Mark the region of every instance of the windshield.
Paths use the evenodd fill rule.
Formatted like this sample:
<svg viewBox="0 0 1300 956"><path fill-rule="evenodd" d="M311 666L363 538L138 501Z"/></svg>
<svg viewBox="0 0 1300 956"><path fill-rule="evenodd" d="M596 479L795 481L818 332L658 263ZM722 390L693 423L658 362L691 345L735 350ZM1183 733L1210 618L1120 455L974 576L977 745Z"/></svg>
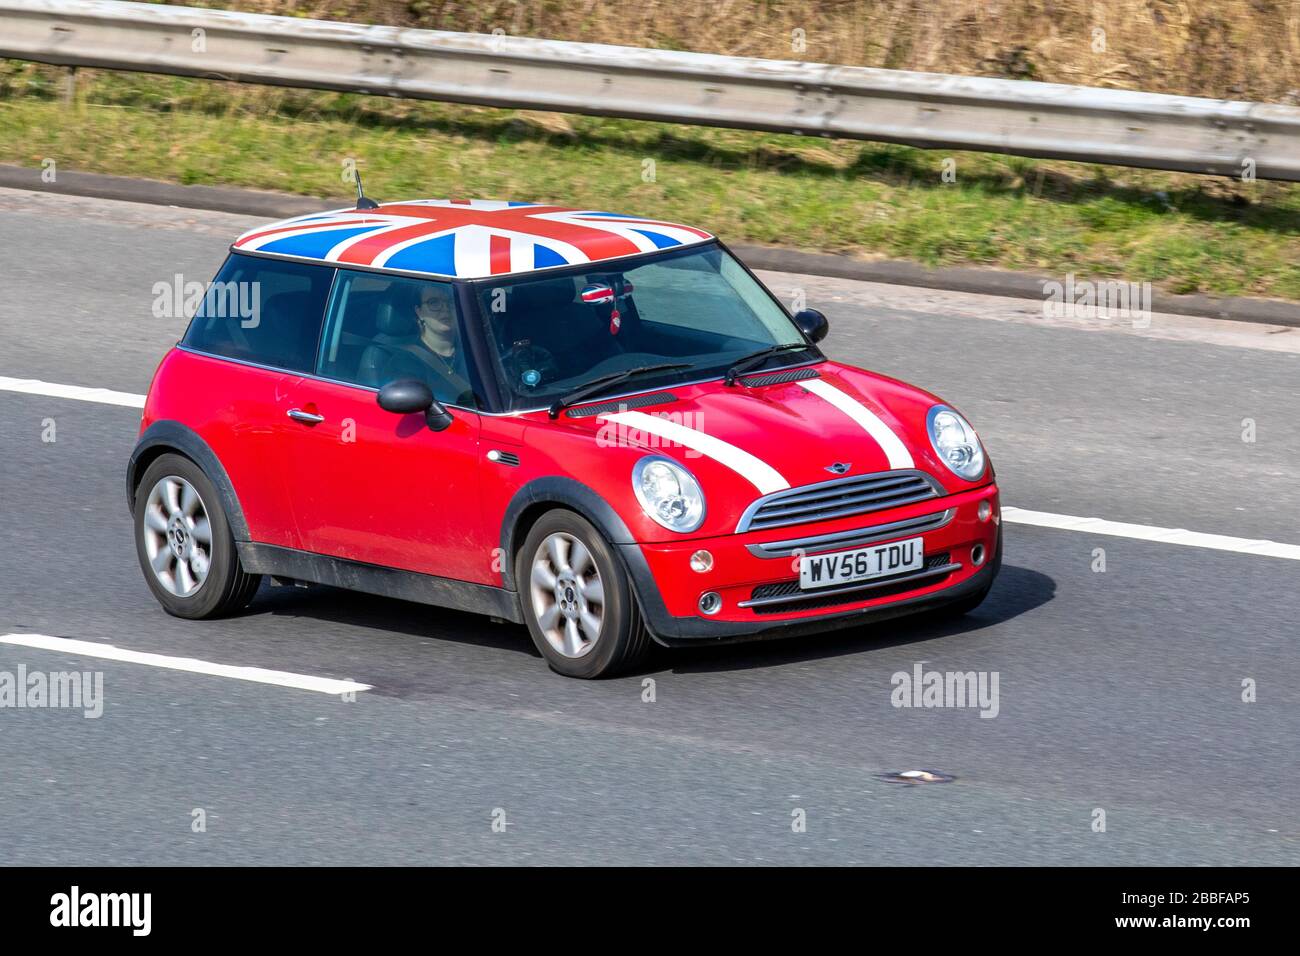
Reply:
<svg viewBox="0 0 1300 956"><path fill-rule="evenodd" d="M476 289L510 410L541 407L599 377L638 367L682 363L684 368L648 372L611 387L610 395L638 391L724 374L733 363L767 346L805 343L802 334L771 295L731 256L716 245L631 262L621 271L610 270L609 264L594 264L586 271L477 284ZM777 353L757 367L772 368L821 357L812 346Z"/></svg>

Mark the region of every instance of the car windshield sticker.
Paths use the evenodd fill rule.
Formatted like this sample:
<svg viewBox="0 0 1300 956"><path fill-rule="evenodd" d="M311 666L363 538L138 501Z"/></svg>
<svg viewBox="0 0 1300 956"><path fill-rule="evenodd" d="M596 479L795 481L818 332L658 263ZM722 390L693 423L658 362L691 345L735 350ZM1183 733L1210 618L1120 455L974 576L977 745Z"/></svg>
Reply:
<svg viewBox="0 0 1300 956"><path fill-rule="evenodd" d="M529 388L537 387L541 380L541 374L538 370L530 369L522 373L521 378L524 385Z"/></svg>

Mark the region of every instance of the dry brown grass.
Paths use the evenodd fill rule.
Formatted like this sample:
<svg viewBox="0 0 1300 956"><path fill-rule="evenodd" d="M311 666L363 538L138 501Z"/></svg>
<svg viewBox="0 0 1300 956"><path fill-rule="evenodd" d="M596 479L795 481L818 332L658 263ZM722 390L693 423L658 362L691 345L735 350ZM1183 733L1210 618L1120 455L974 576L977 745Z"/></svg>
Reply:
<svg viewBox="0 0 1300 956"><path fill-rule="evenodd" d="M693 3L680 0L478 0L201 0L196 4L262 12L474 32L502 29L510 34L774 58L977 75L1018 77L1077 84L1300 104L1300 0L783 0L719 0ZM797 53L792 42L796 30L802 30L806 47ZM1104 50L1093 33L1104 30Z"/></svg>

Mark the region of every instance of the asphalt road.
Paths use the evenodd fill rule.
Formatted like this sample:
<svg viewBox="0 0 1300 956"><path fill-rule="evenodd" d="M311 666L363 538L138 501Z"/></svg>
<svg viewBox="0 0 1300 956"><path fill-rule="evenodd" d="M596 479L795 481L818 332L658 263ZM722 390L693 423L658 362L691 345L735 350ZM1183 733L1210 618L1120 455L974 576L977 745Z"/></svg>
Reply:
<svg viewBox="0 0 1300 956"><path fill-rule="evenodd" d="M78 710L0 708L0 862L46 864L465 863L1298 864L1300 669L1295 657L1300 567L1296 561L1009 525L1006 566L991 599L961 624L902 623L793 641L658 654L640 674L603 682L566 681L548 672L521 627L330 589L264 588L246 616L196 624L169 619L151 598L136 564L120 476L139 424L135 409L0 391L0 633L40 633L210 661L371 683L355 699L0 644L0 671L102 671L105 713L89 720ZM804 277L767 276L783 296L796 286L831 317L830 354L928 387L964 409L987 439L1008 505L1300 544L1300 334L1157 316L1150 331L1042 322L1032 304ZM143 393L155 364L185 323L151 316L154 282L209 278L246 218L0 191L0 375ZM895 709L890 676L921 661L927 669L997 672L1000 695L995 719L969 709ZM952 784L898 785L881 775L921 767L956 776ZM1256 442L1241 441L1245 418L1255 421ZM1241 700L1245 679L1256 681L1257 700ZM194 809L205 811L206 832L193 832ZM1096 809L1106 811L1106 831L1093 832Z"/></svg>

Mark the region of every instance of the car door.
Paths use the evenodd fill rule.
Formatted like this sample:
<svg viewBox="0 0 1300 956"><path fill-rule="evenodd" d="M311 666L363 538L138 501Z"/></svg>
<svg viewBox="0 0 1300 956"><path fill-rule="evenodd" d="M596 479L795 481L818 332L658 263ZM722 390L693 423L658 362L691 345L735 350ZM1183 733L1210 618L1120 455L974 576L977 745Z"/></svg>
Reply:
<svg viewBox="0 0 1300 956"><path fill-rule="evenodd" d="M419 320L413 314L413 294L422 284L438 286L455 312L451 287L412 279L339 270L314 376L304 376L288 387L285 414L294 427L290 460L291 497L303 549L337 558L478 583L489 583L497 534L482 527L478 490L479 416L471 407L474 397L431 371L426 379L437 398L451 404L452 424L440 431L430 430L422 414L399 415L382 410L377 403L378 387L391 377L421 377ZM460 339L458 317L453 338Z"/></svg>
<svg viewBox="0 0 1300 956"><path fill-rule="evenodd" d="M253 541L292 548L300 547L286 477L286 441L290 436L290 423L284 415L284 403L290 399L289 387L315 365L318 343L334 272L331 267L232 254L207 290L176 353L159 371L175 381L166 390L184 394L184 419L214 451L232 483Z"/></svg>

